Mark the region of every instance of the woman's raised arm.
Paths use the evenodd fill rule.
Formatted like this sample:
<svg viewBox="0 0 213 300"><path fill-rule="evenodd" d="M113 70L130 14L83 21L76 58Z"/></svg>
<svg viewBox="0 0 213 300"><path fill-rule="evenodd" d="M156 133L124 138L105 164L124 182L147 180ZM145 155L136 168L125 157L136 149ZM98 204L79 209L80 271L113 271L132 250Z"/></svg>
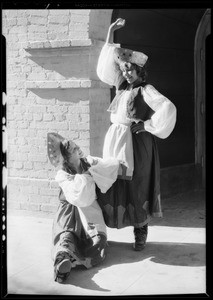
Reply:
<svg viewBox="0 0 213 300"><path fill-rule="evenodd" d="M101 81L102 81L110 85L115 85L117 89L124 79L124 78L120 69L114 58L114 51L116 47L120 46L113 43L113 35L114 31L118 29L123 27L125 24L125 20L120 18L113 23L109 26L109 28L107 36L106 41L100 53L97 66L97 74Z"/></svg>
<svg viewBox="0 0 213 300"><path fill-rule="evenodd" d="M106 40L106 43L108 43L112 44L113 42L113 37L114 31L115 31L123 27L124 27L125 23L125 20L121 18L118 18L116 21L109 26L108 32Z"/></svg>

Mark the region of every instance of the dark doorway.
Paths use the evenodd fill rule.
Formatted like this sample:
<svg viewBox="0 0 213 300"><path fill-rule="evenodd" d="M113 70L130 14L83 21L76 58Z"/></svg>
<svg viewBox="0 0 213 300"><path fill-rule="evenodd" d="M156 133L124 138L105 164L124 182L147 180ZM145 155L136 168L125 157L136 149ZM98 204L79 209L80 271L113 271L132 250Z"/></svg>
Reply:
<svg viewBox="0 0 213 300"><path fill-rule="evenodd" d="M206 77L206 112L207 116L205 116L207 120L204 124L205 127L203 132L206 138L205 137L204 150L204 158L202 172L202 185L205 189L206 185L206 159L207 161L207 165L211 167L211 162L210 158L212 158L212 133L211 129L212 129L211 108L212 107L211 102L210 96L211 94L211 87L210 82L211 76L211 72L212 60L211 62L212 56L212 38L211 34L207 36L205 45L206 49L206 53L205 57L206 57L205 63Z"/></svg>
<svg viewBox="0 0 213 300"><path fill-rule="evenodd" d="M195 132L194 101L195 97L194 92L194 43L196 31L201 18L206 9L122 9L113 11L112 22L119 17L126 19L126 26L115 32L114 39L114 43L120 43L122 47L144 52L149 57L147 66L148 74L148 82L168 98L176 105L178 114L176 127L170 137L164 140L157 139L159 150L161 164L161 168L195 163Z"/></svg>

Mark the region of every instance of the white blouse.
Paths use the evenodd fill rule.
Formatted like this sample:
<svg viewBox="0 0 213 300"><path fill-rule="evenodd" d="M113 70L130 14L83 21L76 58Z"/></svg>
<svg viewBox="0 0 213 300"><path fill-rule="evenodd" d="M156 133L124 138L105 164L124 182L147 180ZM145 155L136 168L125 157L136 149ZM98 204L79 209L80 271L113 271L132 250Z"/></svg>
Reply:
<svg viewBox="0 0 213 300"><path fill-rule="evenodd" d="M110 188L117 178L119 167L120 165L117 159L110 158L105 160L97 157L87 156L88 162L92 165L88 170L90 172L88 173L72 175L68 173L63 170L59 170L55 178L64 193L66 200L77 207L84 227L90 236L92 236L100 232L104 233L106 236L106 226L103 217L102 211L97 201L96 192L96 188L95 183L99 187L102 193L104 193ZM90 224L96 225L91 228Z"/></svg>
<svg viewBox="0 0 213 300"><path fill-rule="evenodd" d="M143 93L144 101L153 109L154 113L151 118L144 122L144 126L145 130L158 137L163 139L169 136L173 130L176 122L177 113L175 105L167 98L158 92L152 85L148 84L143 88L141 87L142 95ZM100 79L104 82L110 85L113 85L117 87L125 80L119 67L114 59L114 52L115 48L120 46L117 44L112 44L106 43L103 47L100 54L98 61L97 70L97 74ZM130 97L134 97L135 89L133 89L130 94ZM124 94L128 92L130 91L124 91ZM138 122L141 120L133 120ZM113 121L112 116L111 119Z"/></svg>

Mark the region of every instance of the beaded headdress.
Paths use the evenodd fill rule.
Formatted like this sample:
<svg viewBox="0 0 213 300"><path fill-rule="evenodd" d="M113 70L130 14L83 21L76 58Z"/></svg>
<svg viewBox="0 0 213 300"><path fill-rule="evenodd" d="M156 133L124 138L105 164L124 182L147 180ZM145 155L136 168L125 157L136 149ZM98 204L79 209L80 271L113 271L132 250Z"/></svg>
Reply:
<svg viewBox="0 0 213 300"><path fill-rule="evenodd" d="M143 67L145 64L148 58L148 56L141 52L135 51L129 49L121 48L115 48L114 57L116 62L119 64L122 62L128 62L133 63L141 67Z"/></svg>
<svg viewBox="0 0 213 300"><path fill-rule="evenodd" d="M52 165L56 167L63 162L63 157L61 153L60 147L60 143L66 140L60 135L56 133L48 133L47 136L47 150L49 159Z"/></svg>

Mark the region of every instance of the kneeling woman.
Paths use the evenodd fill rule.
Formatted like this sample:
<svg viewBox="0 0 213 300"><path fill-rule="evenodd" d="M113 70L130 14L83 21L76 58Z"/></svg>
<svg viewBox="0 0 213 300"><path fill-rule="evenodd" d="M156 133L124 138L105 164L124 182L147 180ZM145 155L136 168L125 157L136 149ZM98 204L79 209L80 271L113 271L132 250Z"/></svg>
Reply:
<svg viewBox="0 0 213 300"><path fill-rule="evenodd" d="M52 164L59 169L55 178L60 187L59 200L60 200L58 208L53 224L53 249L52 254L54 262L54 280L60 283L67 279L70 273L71 269L78 265L82 265L89 268L103 261L106 254L107 236L106 227L101 209L96 199L96 190L97 186L104 194L110 188L115 181L117 177L119 166L118 160L111 158L104 160L100 158L90 156L84 157L83 152L73 141L65 139L56 133L48 133L48 156Z"/></svg>

